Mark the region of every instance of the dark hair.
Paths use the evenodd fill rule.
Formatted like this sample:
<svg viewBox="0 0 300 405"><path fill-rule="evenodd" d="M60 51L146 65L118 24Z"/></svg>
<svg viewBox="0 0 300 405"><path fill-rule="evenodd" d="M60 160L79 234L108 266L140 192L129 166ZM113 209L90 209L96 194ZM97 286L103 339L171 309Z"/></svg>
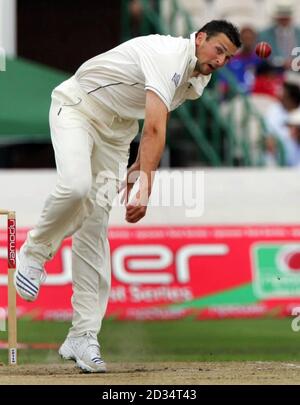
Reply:
<svg viewBox="0 0 300 405"><path fill-rule="evenodd" d="M236 47L239 48L241 47L240 33L237 27L231 23L225 20L212 20L206 24L200 29L198 30L197 34L200 32L204 32L208 35L207 36L208 39L221 33L225 34Z"/></svg>

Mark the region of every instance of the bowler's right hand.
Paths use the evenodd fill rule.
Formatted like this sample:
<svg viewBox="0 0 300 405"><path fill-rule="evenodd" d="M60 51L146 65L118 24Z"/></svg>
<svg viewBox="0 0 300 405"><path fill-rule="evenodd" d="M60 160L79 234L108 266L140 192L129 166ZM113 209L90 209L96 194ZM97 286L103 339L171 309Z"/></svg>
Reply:
<svg viewBox="0 0 300 405"><path fill-rule="evenodd" d="M131 199L131 201L126 203L126 221L130 223L135 223L137 222L145 216L147 208L147 206L149 198L148 194L139 192Z"/></svg>

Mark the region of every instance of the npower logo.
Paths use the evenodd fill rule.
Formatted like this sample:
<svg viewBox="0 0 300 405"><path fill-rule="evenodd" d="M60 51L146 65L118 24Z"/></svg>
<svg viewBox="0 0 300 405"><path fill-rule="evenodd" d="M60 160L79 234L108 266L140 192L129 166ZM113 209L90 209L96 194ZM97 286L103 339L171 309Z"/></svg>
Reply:
<svg viewBox="0 0 300 405"><path fill-rule="evenodd" d="M213 256L226 255L229 251L229 247L224 244L189 244L179 248L175 253L165 245L156 244L146 245L124 245L114 250L112 257L112 267L114 277L119 281L126 284L170 284L176 280L179 283L184 284L190 282L190 273L189 260L195 256ZM175 276L168 268L174 263L175 265Z"/></svg>
<svg viewBox="0 0 300 405"><path fill-rule="evenodd" d="M130 245L124 244L112 250L111 254L112 274L117 281L124 284L153 284L168 285L176 281L181 284L185 284L190 282L190 258L200 256L226 256L229 252L229 246L226 244L187 244L182 246L174 252L168 246L160 244ZM71 247L64 247L60 250L62 265L62 272L55 274L49 274L44 285L65 285L71 283L72 279L71 268ZM0 285L7 285L7 277L1 274L0 279ZM5 249L0 249L0 258L5 258ZM172 265L175 269L175 274L170 268ZM52 259L55 263L56 258Z"/></svg>
<svg viewBox="0 0 300 405"><path fill-rule="evenodd" d="M9 268L15 268L16 264L16 227L15 220L13 219L9 219L8 222L8 258Z"/></svg>

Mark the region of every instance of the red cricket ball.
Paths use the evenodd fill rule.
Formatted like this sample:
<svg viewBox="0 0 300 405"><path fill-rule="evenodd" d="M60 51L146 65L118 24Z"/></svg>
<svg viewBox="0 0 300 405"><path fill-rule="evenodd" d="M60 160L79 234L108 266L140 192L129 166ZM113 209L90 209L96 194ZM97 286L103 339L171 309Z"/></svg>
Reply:
<svg viewBox="0 0 300 405"><path fill-rule="evenodd" d="M258 42L255 48L255 53L261 58L265 58L269 57L272 51L272 49L270 45L266 42Z"/></svg>

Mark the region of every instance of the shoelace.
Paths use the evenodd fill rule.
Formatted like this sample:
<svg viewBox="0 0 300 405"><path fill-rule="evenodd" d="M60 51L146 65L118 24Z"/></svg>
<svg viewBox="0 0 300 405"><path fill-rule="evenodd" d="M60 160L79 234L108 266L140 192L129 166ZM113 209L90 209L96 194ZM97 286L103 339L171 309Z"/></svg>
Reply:
<svg viewBox="0 0 300 405"><path fill-rule="evenodd" d="M98 364L102 362L100 351L100 347L98 343L92 335L92 334L88 332L86 336L87 336L88 342L88 350L91 357L91 361Z"/></svg>
<svg viewBox="0 0 300 405"><path fill-rule="evenodd" d="M91 361L97 364L100 364L102 361L99 346L98 346L94 344L93 345L89 345L88 348L90 355Z"/></svg>
<svg viewBox="0 0 300 405"><path fill-rule="evenodd" d="M47 274L45 270L43 269L42 271L40 268L36 268L30 264L28 272L28 277L32 280L34 281L39 280L41 284L42 283L44 282L47 276Z"/></svg>

